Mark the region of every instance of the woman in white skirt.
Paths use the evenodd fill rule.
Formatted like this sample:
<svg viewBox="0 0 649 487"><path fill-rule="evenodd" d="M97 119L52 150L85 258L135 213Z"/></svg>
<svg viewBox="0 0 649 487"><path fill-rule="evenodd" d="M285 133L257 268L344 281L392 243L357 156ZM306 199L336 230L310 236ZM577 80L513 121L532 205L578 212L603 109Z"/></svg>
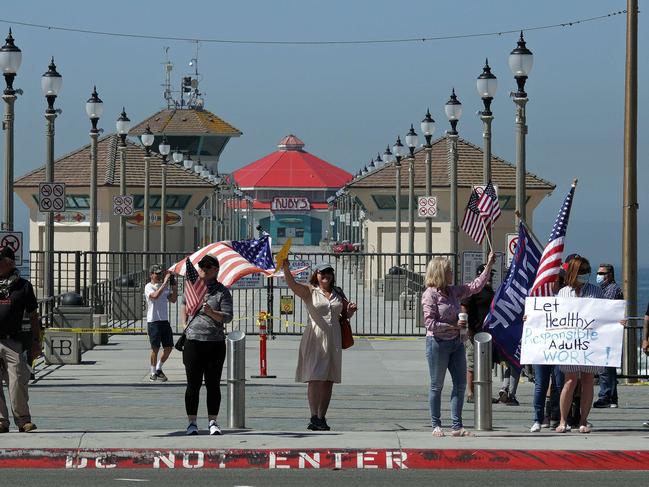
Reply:
<svg viewBox="0 0 649 487"><path fill-rule="evenodd" d="M341 383L342 355L340 318L343 311L343 301L344 295L341 289L335 286L334 267L328 263L321 263L316 266L308 284L303 284L296 282L289 270L289 264L285 260L283 267L285 278L290 289L305 302L309 316L309 323L304 329L300 344L295 381L308 383L307 393L311 416L307 429L315 431L326 431L330 430L325 418L332 394L333 383ZM349 302L346 312L349 319L357 309L356 304Z"/></svg>

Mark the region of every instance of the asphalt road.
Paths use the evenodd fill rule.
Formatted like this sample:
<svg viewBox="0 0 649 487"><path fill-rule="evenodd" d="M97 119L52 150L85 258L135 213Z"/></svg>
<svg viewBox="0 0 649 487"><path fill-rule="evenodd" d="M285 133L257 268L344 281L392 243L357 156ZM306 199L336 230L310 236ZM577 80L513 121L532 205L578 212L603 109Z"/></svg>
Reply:
<svg viewBox="0 0 649 487"><path fill-rule="evenodd" d="M240 470L148 471L134 470L98 471L30 470L1 470L2 485L20 485L24 487L51 485L79 486L88 487L154 485L158 487L183 485L191 482L195 485L218 485L222 487L292 486L329 487L334 484L345 485L381 487L434 485L439 486L478 485L482 487L510 485L524 485L528 487L546 487L554 481L563 485L591 487L614 485L646 485L647 472L581 472L567 471L563 472L509 471L463 471L455 470L433 471L421 470L399 471L342 471L326 470L318 471Z"/></svg>

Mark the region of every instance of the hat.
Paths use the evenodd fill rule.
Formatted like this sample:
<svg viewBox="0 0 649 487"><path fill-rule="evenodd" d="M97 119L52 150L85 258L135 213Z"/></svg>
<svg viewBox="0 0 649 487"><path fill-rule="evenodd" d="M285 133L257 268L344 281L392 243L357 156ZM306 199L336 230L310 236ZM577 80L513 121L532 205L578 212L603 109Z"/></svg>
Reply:
<svg viewBox="0 0 649 487"><path fill-rule="evenodd" d="M322 262L315 266L314 271L317 272L322 272L328 269L334 270L333 266L331 263L327 262Z"/></svg>
<svg viewBox="0 0 649 487"><path fill-rule="evenodd" d="M219 267L219 262L217 258L210 254L209 254L204 255L198 263L199 268L200 267Z"/></svg>
<svg viewBox="0 0 649 487"><path fill-rule="evenodd" d="M150 273L153 274L158 274L163 272L163 269L161 265L157 264L154 264L150 266Z"/></svg>
<svg viewBox="0 0 649 487"><path fill-rule="evenodd" d="M477 269L476 271L476 275L478 276L482 274L484 271L486 267L486 264L480 264ZM492 269L490 272L492 276L495 274L495 270Z"/></svg>
<svg viewBox="0 0 649 487"><path fill-rule="evenodd" d="M0 260L7 258L8 258L13 261L15 261L15 254L12 248L8 246L6 246L0 249Z"/></svg>

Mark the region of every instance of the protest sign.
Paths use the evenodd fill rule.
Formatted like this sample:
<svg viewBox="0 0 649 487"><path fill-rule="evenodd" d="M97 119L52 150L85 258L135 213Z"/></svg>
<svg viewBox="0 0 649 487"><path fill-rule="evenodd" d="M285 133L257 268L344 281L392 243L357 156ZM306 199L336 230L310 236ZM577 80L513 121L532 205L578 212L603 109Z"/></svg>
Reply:
<svg viewBox="0 0 649 487"><path fill-rule="evenodd" d="M532 364L584 365L617 367L621 365L623 334L624 328L620 324L625 312L625 301L587 298L545 297L528 297L525 301L525 313L526 317L521 344L521 364Z"/></svg>

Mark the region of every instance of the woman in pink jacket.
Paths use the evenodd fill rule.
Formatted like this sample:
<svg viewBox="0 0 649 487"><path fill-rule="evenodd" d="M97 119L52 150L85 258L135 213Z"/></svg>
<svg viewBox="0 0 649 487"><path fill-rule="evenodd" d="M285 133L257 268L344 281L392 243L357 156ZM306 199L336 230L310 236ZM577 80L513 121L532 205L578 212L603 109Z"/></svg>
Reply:
<svg viewBox="0 0 649 487"><path fill-rule="evenodd" d="M464 429L462 421L462 412L466 383L466 361L464 341L466 337L467 322L457 320L462 299L478 292L483 288L489 277L495 261L495 253L490 253L486 266L481 275L467 285L452 285L453 275L450 261L442 257L433 258L427 266L426 279L427 288L422 297L422 302L425 324L427 330L426 343L426 353L431 381L429 396L429 404L434 437L444 436L441 426L441 394L447 370L451 373L453 385L451 394L452 436L470 436L469 432Z"/></svg>

